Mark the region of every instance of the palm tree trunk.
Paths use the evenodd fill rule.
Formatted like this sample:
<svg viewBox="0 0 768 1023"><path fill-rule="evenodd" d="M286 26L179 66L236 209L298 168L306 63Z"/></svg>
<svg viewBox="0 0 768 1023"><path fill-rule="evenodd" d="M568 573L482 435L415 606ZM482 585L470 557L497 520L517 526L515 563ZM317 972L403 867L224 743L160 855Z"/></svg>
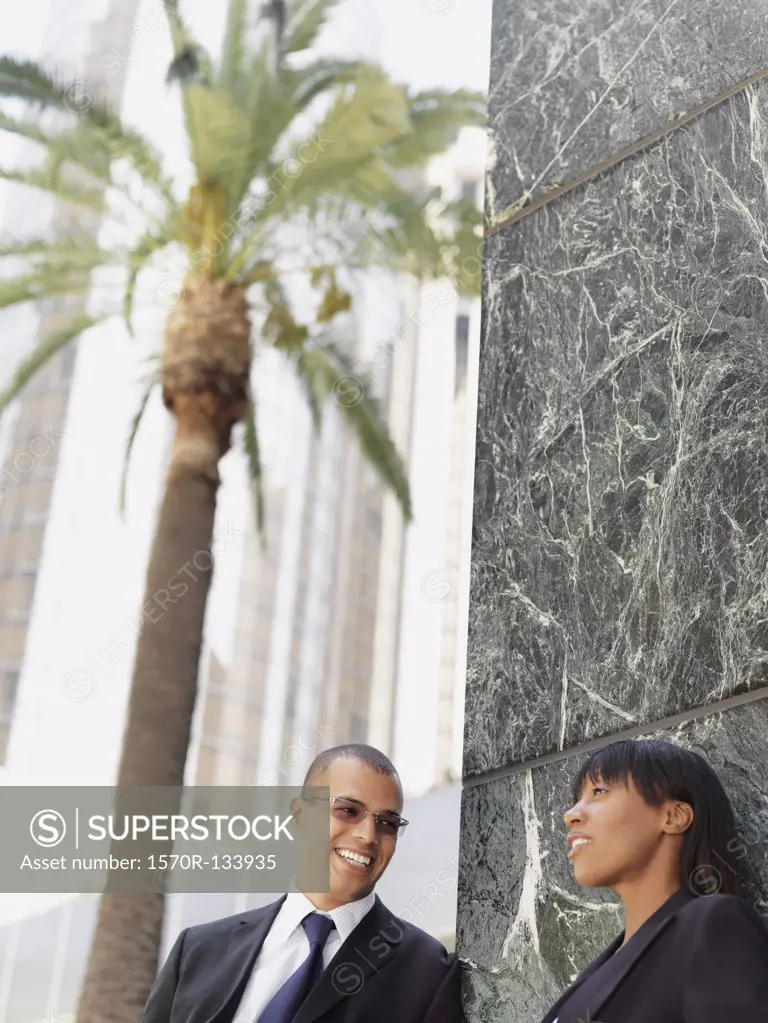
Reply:
<svg viewBox="0 0 768 1023"><path fill-rule="evenodd" d="M164 399L178 420L165 491L150 558L117 785L121 787L152 786L182 786L195 704L205 611L213 568L212 541L219 476L218 462L229 446L232 425L242 416L250 362L249 327L242 296L234 295L234 306L221 289L213 295L209 286L183 298L181 308L168 322ZM123 894L107 891L102 896L77 1015L77 1023L138 1023L156 974L162 935L164 897L161 893ZM231 353L233 334L245 338L246 352L240 366L222 370L222 336ZM210 364L219 351L214 373L200 359L200 347L208 339L207 359ZM237 329L222 330L228 306L230 316L238 320ZM177 352L186 344L187 359L180 359ZM174 326L183 337L173 337Z"/></svg>

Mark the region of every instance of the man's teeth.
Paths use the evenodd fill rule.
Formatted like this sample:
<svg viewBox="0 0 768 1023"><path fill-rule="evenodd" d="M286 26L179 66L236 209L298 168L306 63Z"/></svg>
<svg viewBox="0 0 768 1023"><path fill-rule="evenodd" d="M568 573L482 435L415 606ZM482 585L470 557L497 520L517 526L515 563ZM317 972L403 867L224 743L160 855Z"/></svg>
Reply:
<svg viewBox="0 0 768 1023"><path fill-rule="evenodd" d="M572 850L584 844L588 844L589 840L585 838L577 838L572 844Z"/></svg>
<svg viewBox="0 0 768 1023"><path fill-rule="evenodd" d="M338 854L344 858L356 863L366 866L370 865L372 858L346 850L337 850Z"/></svg>

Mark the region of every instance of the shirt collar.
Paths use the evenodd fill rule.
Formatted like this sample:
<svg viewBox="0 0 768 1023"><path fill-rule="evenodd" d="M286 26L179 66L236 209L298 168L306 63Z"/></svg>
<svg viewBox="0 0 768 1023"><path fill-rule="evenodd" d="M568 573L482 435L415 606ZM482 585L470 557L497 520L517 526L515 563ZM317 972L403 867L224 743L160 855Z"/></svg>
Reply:
<svg viewBox="0 0 768 1023"><path fill-rule="evenodd" d="M289 892L275 922L282 938L286 938L297 928L308 913L315 912L331 917L342 942L346 940L375 904L375 893L371 892L363 898L346 904L327 912L318 910L302 892Z"/></svg>

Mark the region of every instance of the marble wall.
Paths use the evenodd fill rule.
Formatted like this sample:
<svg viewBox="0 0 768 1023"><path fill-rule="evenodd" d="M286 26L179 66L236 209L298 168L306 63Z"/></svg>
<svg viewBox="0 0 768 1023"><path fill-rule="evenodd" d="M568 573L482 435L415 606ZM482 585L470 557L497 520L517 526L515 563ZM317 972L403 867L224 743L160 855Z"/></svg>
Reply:
<svg viewBox="0 0 768 1023"><path fill-rule="evenodd" d="M744 824L760 902L768 913L768 278L768 79L758 76L768 59L768 23L765 0L637 0L632 5L615 0L495 0L493 40L486 252L466 711L463 846L457 947L466 961L466 1010L469 1023L534 1023L576 972L621 929L614 903L573 886L563 846L567 783L585 751L610 735L664 734L706 753L727 782ZM677 127L520 220L514 213L676 120ZM684 115L733 90L691 119Z"/></svg>

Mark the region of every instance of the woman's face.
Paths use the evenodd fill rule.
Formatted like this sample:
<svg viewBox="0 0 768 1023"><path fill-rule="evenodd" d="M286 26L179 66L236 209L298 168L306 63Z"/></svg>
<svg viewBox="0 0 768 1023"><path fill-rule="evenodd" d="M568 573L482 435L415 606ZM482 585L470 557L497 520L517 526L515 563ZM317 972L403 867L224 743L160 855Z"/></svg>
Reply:
<svg viewBox="0 0 768 1023"><path fill-rule="evenodd" d="M576 880L583 886L613 888L641 879L661 853L663 847L668 848L670 834L681 833L673 822L680 804L666 802L659 807L647 805L632 781L607 783L598 778L594 781L586 780L577 803L564 815L568 836L568 855L572 863Z"/></svg>

